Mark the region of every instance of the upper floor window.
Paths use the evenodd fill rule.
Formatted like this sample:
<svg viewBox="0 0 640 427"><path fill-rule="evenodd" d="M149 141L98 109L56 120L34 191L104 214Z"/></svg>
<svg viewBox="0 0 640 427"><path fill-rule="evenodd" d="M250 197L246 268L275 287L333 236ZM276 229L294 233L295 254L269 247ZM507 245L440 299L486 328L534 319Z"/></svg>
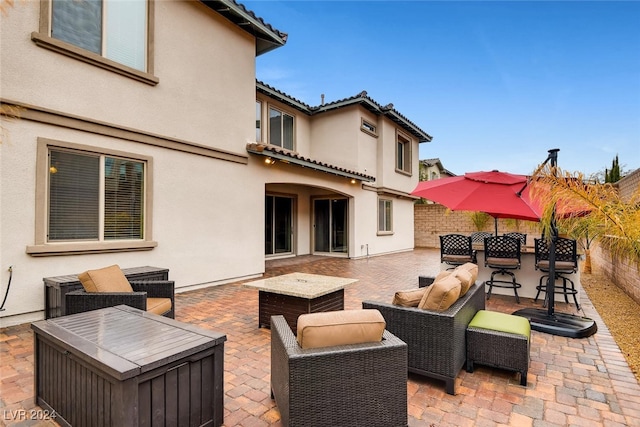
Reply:
<svg viewBox="0 0 640 427"><path fill-rule="evenodd" d="M384 199L380 198L378 201L378 233L389 233L393 231L392 224L392 200L388 199Z"/></svg>
<svg viewBox="0 0 640 427"><path fill-rule="evenodd" d="M146 71L146 63L147 5L146 0L128 0L124 1L110 0L52 0L51 27L51 37L58 39L100 55L117 62L142 71Z"/></svg>
<svg viewBox="0 0 640 427"><path fill-rule="evenodd" d="M290 150L294 150L294 117L270 106L269 111L269 143Z"/></svg>
<svg viewBox="0 0 640 427"><path fill-rule="evenodd" d="M36 202L36 237L34 246L27 247L27 253L39 255L80 252L81 253L132 250L147 250L157 245L151 237L151 158L108 149L97 149L93 147L39 138L38 143L36 184L38 188Z"/></svg>
<svg viewBox="0 0 640 427"><path fill-rule="evenodd" d="M31 33L31 39L39 46L152 85L158 84L159 79L153 75L153 24L152 20L155 0L41 0L39 31Z"/></svg>
<svg viewBox="0 0 640 427"><path fill-rule="evenodd" d="M377 136L377 129L375 125L368 121L364 119L362 119L361 126L361 130L373 136Z"/></svg>
<svg viewBox="0 0 640 427"><path fill-rule="evenodd" d="M260 101L256 101L256 142L261 142L262 140L262 104Z"/></svg>
<svg viewBox="0 0 640 427"><path fill-rule="evenodd" d="M396 170L410 174L411 172L411 163L412 158L411 153L411 140L399 133L397 133L396 154Z"/></svg>

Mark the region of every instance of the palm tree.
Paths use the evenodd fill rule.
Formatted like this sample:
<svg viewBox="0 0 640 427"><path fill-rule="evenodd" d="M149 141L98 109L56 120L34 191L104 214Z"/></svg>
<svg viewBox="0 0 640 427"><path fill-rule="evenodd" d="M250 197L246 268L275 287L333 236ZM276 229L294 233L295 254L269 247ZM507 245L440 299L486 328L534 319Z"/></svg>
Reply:
<svg viewBox="0 0 640 427"><path fill-rule="evenodd" d="M612 184L586 183L582 173L569 173L557 167L546 166L535 172L533 177L532 194L544 207L541 223L545 230L550 230L554 218L559 229L573 237L581 237L585 250L589 249L591 242L595 239L614 256L627 257L640 265L640 188L636 190L628 202L622 201L616 189Z"/></svg>

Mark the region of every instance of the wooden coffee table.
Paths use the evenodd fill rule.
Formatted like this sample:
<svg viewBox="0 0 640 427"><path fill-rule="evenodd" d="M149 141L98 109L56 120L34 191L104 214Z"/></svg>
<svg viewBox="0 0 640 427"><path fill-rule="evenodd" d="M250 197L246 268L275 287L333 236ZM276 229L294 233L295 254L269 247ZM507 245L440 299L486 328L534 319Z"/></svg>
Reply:
<svg viewBox="0 0 640 427"><path fill-rule="evenodd" d="M294 333L297 333L297 319L300 314L340 310L344 310L344 286L358 281L357 279L345 278L296 272L246 283L245 286L259 289L259 327L270 327L270 319L272 315L283 315Z"/></svg>

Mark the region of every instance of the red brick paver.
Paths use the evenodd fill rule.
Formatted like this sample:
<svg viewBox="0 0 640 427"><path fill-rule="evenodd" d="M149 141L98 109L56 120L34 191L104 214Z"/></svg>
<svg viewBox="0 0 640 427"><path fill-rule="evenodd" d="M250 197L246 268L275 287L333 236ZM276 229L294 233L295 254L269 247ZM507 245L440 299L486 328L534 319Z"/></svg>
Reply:
<svg viewBox="0 0 640 427"><path fill-rule="evenodd" d="M596 320L599 332L587 339L571 339L532 331L531 360L527 387L519 386L518 374L480 366L471 374L462 370L457 379L457 396L446 395L442 382L411 374L407 385L409 426L563 426L567 425L612 426L640 426L640 386L608 330L582 291L583 315ZM270 399L270 330L258 328L258 296L256 290L244 287L240 282L176 294L177 320L225 333L228 340L225 344L224 419L226 426L280 426L280 415L274 401ZM360 309L362 300L391 301L395 290L416 288L418 275L434 275L440 268L438 250L417 249L409 252L357 260L308 256L267 262L266 277L297 271L360 279L347 287L345 293L345 309ZM50 426L58 424L44 419L46 415L33 402L33 337L29 324L0 329L0 426ZM510 313L519 308L541 305L525 298L519 306L512 297L494 295L487 303L488 309ZM574 306L557 302L557 311L571 311ZM26 421L25 416L35 415L38 420Z"/></svg>

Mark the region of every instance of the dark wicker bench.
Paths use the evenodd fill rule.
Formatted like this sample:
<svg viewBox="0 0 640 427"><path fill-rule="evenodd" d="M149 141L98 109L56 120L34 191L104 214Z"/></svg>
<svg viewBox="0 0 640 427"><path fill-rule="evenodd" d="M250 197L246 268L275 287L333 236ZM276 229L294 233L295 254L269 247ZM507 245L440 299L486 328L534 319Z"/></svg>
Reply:
<svg viewBox="0 0 640 427"><path fill-rule="evenodd" d="M445 311L439 312L410 307L402 307L387 303L364 301L361 307L366 308L378 309L386 320L386 329L408 344L408 371L446 381L446 393L455 394L455 379L465 363L466 357L466 332L467 326L478 310L485 309L485 288L483 282L478 281L470 288L468 292Z"/></svg>

